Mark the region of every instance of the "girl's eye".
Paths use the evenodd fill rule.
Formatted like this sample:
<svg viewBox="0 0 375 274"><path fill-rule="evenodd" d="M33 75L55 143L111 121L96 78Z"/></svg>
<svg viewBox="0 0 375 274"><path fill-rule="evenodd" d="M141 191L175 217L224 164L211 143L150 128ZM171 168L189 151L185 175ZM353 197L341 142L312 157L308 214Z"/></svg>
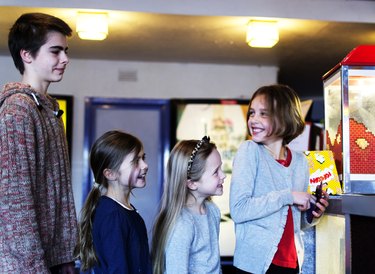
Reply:
<svg viewBox="0 0 375 274"><path fill-rule="evenodd" d="M146 154L144 154L134 159L133 164L134 162L134 166L135 165L141 164L140 163L141 160L145 161L146 157Z"/></svg>
<svg viewBox="0 0 375 274"><path fill-rule="evenodd" d="M253 116L254 115L254 111L250 110L249 112L249 116Z"/></svg>

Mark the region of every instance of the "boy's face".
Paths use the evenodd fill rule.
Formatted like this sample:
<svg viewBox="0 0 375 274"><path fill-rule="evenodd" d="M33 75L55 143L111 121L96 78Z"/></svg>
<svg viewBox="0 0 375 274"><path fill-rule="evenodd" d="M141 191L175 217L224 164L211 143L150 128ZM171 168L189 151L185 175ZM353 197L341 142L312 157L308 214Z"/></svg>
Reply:
<svg viewBox="0 0 375 274"><path fill-rule="evenodd" d="M27 64L26 68L28 74L33 76L36 81L49 83L52 82L58 82L62 79L66 66L69 61L67 54L67 41L66 37L62 33L52 31L47 34L47 40L45 44L41 46L35 57L36 58L31 58L31 62Z"/></svg>

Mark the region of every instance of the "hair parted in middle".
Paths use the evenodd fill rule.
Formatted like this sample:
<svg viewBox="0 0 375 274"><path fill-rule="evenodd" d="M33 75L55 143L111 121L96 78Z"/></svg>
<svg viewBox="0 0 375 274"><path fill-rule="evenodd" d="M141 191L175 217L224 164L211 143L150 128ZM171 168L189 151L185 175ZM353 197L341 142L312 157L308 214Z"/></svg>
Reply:
<svg viewBox="0 0 375 274"><path fill-rule="evenodd" d="M192 195L189 191L187 184L189 180L194 181L200 180L205 170L206 161L209 156L216 147L216 144L210 142L210 138L205 136L200 140L184 140L177 143L172 150L167 164L165 181L160 210L155 222L153 232L151 254L153 262L153 274L159 274L164 273L165 261L164 251L168 237L175 223L187 201L188 195Z"/></svg>
<svg viewBox="0 0 375 274"><path fill-rule="evenodd" d="M295 91L287 85L277 84L264 86L255 91L250 100L247 113L247 121L249 120L251 104L255 97L260 96L264 96L271 120L272 130L271 135L273 134L279 137L283 138L283 144L286 145L302 133L305 127L305 122L302 115L300 99Z"/></svg>
<svg viewBox="0 0 375 274"><path fill-rule="evenodd" d="M95 141L91 149L90 156L90 163L96 185L97 183L101 187L94 186L89 193L87 197L84 205L81 211L79 223L79 241L74 252L76 257L81 260L81 270L86 271L93 267L97 260L93 245L92 232L93 218L96 207L101 195L101 189L104 188L104 189L108 188L108 181L104 174L104 169L111 169L115 171L118 171L125 157L133 152L134 157L133 162L135 165L138 154L143 150L143 144L138 138L130 134L117 130L113 130L105 133ZM128 200L132 190L130 188L125 199Z"/></svg>

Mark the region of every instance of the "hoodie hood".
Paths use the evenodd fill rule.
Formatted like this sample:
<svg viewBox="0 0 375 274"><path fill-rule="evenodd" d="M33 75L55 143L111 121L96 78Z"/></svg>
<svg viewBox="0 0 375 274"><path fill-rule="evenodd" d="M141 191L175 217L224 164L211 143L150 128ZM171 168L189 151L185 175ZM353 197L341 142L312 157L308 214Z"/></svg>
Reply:
<svg viewBox="0 0 375 274"><path fill-rule="evenodd" d="M28 95L34 100L36 104L40 104L43 108L47 108L52 110L53 111L58 108L58 104L56 100L47 94L42 94L37 92L29 85L24 84L16 82L12 83L9 83L5 85L3 90L0 94L0 106L2 105L7 98L15 94L24 94Z"/></svg>

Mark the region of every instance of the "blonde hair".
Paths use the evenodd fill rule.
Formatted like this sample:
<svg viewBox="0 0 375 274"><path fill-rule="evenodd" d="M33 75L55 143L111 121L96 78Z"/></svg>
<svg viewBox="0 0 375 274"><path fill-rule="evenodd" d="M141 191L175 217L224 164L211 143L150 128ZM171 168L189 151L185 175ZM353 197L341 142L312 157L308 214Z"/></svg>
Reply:
<svg viewBox="0 0 375 274"><path fill-rule="evenodd" d="M187 186L188 176L190 180L198 181L204 173L206 160L211 153L216 148L215 144L209 142L209 138L205 141L193 140L186 140L178 142L173 149L167 164L166 176L160 211L156 219L153 230L151 254L153 262L153 274L160 274L164 272L165 266L165 250L168 237L175 223L187 201L187 198L190 193ZM191 165L188 164L194 150L195 152Z"/></svg>
<svg viewBox="0 0 375 274"><path fill-rule="evenodd" d="M94 215L97 204L101 196L101 188L108 188L108 183L107 179L104 175L104 170L108 168L114 170L118 170L124 159L129 154L134 152L135 158L143 148L141 141L135 137L125 132L115 130L113 131L108 131L95 141L90 153L90 164L95 180L95 184L89 193L80 214L79 223L79 240L74 253L76 257L80 259L81 263L81 270L86 271L92 268L97 262L97 257L94 249L92 236L93 220ZM131 191L129 191L124 199L128 200L131 193ZM96 184L100 186L99 188Z"/></svg>

